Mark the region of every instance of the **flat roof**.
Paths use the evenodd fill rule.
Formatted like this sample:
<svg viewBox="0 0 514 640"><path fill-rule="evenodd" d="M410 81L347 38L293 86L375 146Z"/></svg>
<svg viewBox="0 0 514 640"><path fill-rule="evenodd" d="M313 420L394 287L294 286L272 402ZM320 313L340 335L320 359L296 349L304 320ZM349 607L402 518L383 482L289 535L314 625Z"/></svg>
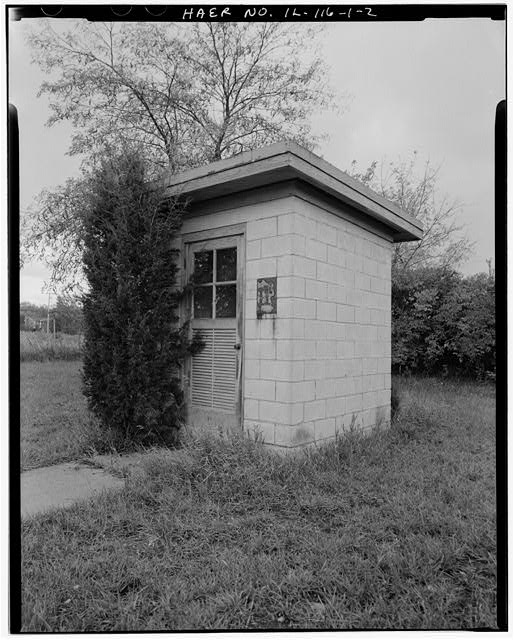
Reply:
<svg viewBox="0 0 514 640"><path fill-rule="evenodd" d="M399 207L360 183L318 156L295 143L287 141L277 143L255 150L244 152L228 159L221 160L167 177L165 181L167 195L179 195L191 198L193 202L203 201L291 179L298 179L332 196L367 216L385 225L390 231L395 242L417 240L421 239L423 230L421 223Z"/></svg>

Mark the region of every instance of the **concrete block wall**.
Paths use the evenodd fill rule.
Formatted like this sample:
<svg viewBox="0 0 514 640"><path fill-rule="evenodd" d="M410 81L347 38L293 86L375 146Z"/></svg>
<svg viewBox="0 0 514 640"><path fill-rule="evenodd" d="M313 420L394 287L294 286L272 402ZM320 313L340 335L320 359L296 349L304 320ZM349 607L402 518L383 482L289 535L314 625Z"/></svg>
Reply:
<svg viewBox="0 0 514 640"><path fill-rule="evenodd" d="M315 399L311 402L304 402L304 427L314 432L317 441L332 437L338 432L348 429L352 424L365 429L390 420L391 359L391 267L392 243L388 240L303 200L301 200L295 215L296 228L305 228L307 255L316 256L316 278L313 282L306 279L306 290L316 302L316 316L314 320L305 319L305 337L316 343L314 359L306 363L305 380L315 380Z"/></svg>
<svg viewBox="0 0 514 640"><path fill-rule="evenodd" d="M298 197L288 196L274 201L247 206L185 220L184 233L246 222L246 236L243 409L244 429L250 433L258 433L266 443L287 447L294 447L331 438L354 423L362 429L390 419L391 282L390 278L392 243L383 238ZM256 283L258 278L277 276L277 314L275 318L256 318Z"/></svg>
<svg viewBox="0 0 514 640"><path fill-rule="evenodd" d="M392 242L303 200L295 197L292 209L265 221L257 219L247 225L247 272L245 408L245 428L259 431L266 442L288 447L326 440L352 426L365 429L390 421L391 289L391 266ZM255 278L277 275L277 318L256 320L255 312Z"/></svg>

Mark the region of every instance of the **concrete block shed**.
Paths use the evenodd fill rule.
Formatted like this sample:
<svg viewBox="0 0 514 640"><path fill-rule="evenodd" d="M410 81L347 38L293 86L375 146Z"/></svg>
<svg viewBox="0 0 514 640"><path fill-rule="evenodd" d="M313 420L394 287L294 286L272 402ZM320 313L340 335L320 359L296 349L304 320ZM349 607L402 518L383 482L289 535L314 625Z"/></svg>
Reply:
<svg viewBox="0 0 514 640"><path fill-rule="evenodd" d="M391 365L391 260L393 243L420 239L422 231L420 222L317 156L293 143L279 143L173 176L167 183L167 194L188 197L191 206L182 227L183 281L195 274L194 294L184 317L191 317L192 331L201 331L206 347L187 364L184 382L188 406L187 422L194 426L216 429L233 428L259 434L266 444L290 448L327 440L353 425L365 429L390 420Z"/></svg>

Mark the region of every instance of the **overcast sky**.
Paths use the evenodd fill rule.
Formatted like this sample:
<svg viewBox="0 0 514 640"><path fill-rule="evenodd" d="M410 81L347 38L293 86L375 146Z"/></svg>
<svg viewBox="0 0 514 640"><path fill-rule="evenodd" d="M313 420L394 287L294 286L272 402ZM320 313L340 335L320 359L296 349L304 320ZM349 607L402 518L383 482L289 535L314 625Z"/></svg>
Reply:
<svg viewBox="0 0 514 640"><path fill-rule="evenodd" d="M467 236L476 243L474 254L462 269L465 274L487 271L486 258L494 258L494 121L496 105L505 95L505 23L486 19L439 19L420 22L342 23L328 25L323 42L324 52L334 86L351 97L343 114L319 114L314 121L315 130L328 132L328 139L317 152L343 171L355 160L364 168L372 161L408 159L415 149L421 162L428 159L440 168L438 185L440 192L464 203L458 221L466 225ZM9 24L10 74L9 99L18 109L20 134L20 206L26 209L40 189L58 185L78 170L79 160L65 155L72 130L65 122L48 129L45 125L49 111L46 97L36 98L42 77L38 67L30 63L30 55L23 36L29 25L27 20ZM48 296L41 291L48 272L41 264L33 263L23 268L20 278L20 299L45 304Z"/></svg>

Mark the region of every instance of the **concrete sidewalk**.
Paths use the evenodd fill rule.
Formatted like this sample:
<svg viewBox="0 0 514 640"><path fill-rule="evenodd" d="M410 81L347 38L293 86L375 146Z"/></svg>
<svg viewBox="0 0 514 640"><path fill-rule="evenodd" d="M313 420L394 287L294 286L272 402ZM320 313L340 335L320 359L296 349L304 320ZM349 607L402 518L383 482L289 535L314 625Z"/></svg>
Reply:
<svg viewBox="0 0 514 640"><path fill-rule="evenodd" d="M78 501L90 498L104 490L121 489L124 485L127 476L143 472L143 465L148 456L156 453L172 460L185 454L181 451L164 449L151 449L151 450L119 455L97 455L78 461L30 470L21 474L21 511L22 519L58 507L67 507Z"/></svg>
<svg viewBox="0 0 514 640"><path fill-rule="evenodd" d="M22 519L58 507L67 507L78 501L88 498L106 489L119 489L123 487L125 482L122 478L114 476L106 470L75 462L30 470L21 474L21 513Z"/></svg>

